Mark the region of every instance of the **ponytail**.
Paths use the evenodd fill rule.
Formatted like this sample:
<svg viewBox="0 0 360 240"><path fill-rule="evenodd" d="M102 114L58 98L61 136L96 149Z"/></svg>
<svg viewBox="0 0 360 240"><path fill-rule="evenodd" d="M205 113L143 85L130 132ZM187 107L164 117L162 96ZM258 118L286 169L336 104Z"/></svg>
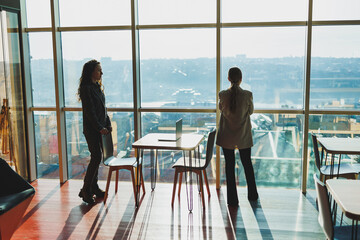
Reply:
<svg viewBox="0 0 360 240"><path fill-rule="evenodd" d="M230 110L233 114L235 112L237 103L236 100L236 92L237 92L236 88L237 84L241 81L242 77L242 73L240 69L237 67L233 67L231 68L230 68L228 73L228 77L231 82L232 85L230 89L231 92L230 97Z"/></svg>
<svg viewBox="0 0 360 240"><path fill-rule="evenodd" d="M231 92L230 97L230 110L233 114L235 112L236 108L236 84L232 84L231 88L230 89Z"/></svg>

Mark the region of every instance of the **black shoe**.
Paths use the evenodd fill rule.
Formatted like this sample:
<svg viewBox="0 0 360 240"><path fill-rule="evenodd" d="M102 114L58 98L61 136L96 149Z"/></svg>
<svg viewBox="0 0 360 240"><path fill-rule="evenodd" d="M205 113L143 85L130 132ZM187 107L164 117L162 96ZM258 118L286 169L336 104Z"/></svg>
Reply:
<svg viewBox="0 0 360 240"><path fill-rule="evenodd" d="M249 194L248 196L248 200L251 201L257 201L258 199L258 193L257 192L254 194Z"/></svg>
<svg viewBox="0 0 360 240"><path fill-rule="evenodd" d="M85 191L86 190L81 189L78 195L81 199L82 198L83 201L89 204L93 204L95 202L92 196L92 195Z"/></svg>
<svg viewBox="0 0 360 240"><path fill-rule="evenodd" d="M105 194L105 191L101 190L98 186L97 188L91 190L91 191L96 197L97 198L104 198Z"/></svg>

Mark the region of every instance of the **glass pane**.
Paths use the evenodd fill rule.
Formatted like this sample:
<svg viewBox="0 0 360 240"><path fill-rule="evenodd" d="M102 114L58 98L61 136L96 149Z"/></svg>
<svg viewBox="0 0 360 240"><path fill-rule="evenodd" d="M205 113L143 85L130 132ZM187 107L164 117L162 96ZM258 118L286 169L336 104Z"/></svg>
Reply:
<svg viewBox="0 0 360 240"><path fill-rule="evenodd" d="M33 105L37 107L46 106L55 106L55 92L54 69L53 61L52 40L51 33L45 32L41 32L39 33L28 33L29 39L29 45L31 60L30 64L31 70L32 92L33 101Z"/></svg>
<svg viewBox="0 0 360 240"><path fill-rule="evenodd" d="M129 0L124 1L114 0L104 0L100 1L92 0L63 0L59 1L60 15L60 25L64 27L65 26L94 26L117 25L130 25L131 21L131 1Z"/></svg>
<svg viewBox="0 0 360 240"><path fill-rule="evenodd" d="M69 178L79 179L83 179L90 160L90 152L89 152L86 140L83 134L82 123L82 112L66 112L67 151L68 155L68 168ZM133 115L132 113L108 112L113 129L112 134L114 146L114 150L121 156L126 157L134 156L134 152L132 149L132 143L134 142ZM108 169L102 164L100 164L99 173L99 180L107 180ZM129 174L124 174L124 179L130 181Z"/></svg>
<svg viewBox="0 0 360 240"><path fill-rule="evenodd" d="M141 83L141 93L142 107L153 107L182 108L186 107L195 108L216 108L216 67L215 54L216 50L215 39L216 41L215 29L191 29L189 30L146 30L140 32L140 47L141 65L140 69Z"/></svg>
<svg viewBox="0 0 360 240"><path fill-rule="evenodd" d="M352 110L360 108L360 74L359 70L360 60L360 26L333 26L323 27L314 27L313 32L313 37L311 67L310 100L310 107L318 109L333 109Z"/></svg>
<svg viewBox="0 0 360 240"><path fill-rule="evenodd" d="M27 27L51 27L51 18L50 1L48 0L26 0L26 7L27 23Z"/></svg>
<svg viewBox="0 0 360 240"><path fill-rule="evenodd" d="M162 0L139 0L138 6L139 12L139 24L177 24L200 23L216 23L216 0L178 0L174 1Z"/></svg>
<svg viewBox="0 0 360 240"><path fill-rule="evenodd" d="M227 75L230 67L237 66L243 71L243 77L242 88L253 92L253 95L255 108L265 109L288 108L303 109L303 103L304 62L305 46L305 28L301 27L284 27L280 28L231 28L222 30L222 57L221 88L224 89L230 87Z"/></svg>
<svg viewBox="0 0 360 240"><path fill-rule="evenodd" d="M35 146L37 166L37 178L48 178L55 179L59 178L59 165L58 146L57 133L56 112L42 111L34 111L35 135Z"/></svg>
<svg viewBox="0 0 360 240"><path fill-rule="evenodd" d="M254 22L277 21L303 21L307 20L308 5L308 1L300 0L274 0L270 1L266 0L249 0L245 1L233 0L224 0L221 5L222 9L222 22Z"/></svg>
<svg viewBox="0 0 360 240"><path fill-rule="evenodd" d="M0 33L1 41L0 50L1 54L0 63L0 104L2 105L0 117L0 157L4 157L19 174L25 178L29 175L27 171L28 167L26 145L26 134L24 102L22 70L21 53L18 17L17 13L7 12L2 10L0 14L1 18L1 28Z"/></svg>
<svg viewBox="0 0 360 240"><path fill-rule="evenodd" d="M314 189L315 187L313 178L313 174L315 173L319 174L319 170L317 168L315 164L315 159L313 147L313 143L310 134L313 133L320 137L333 137L356 138L360 138L360 116L358 115L353 116L347 115L326 115L318 114L316 115L309 115L309 135L308 142L309 164L308 180L307 184L307 188ZM341 162L346 162L351 164L355 164L360 163L360 155L351 155L341 154Z"/></svg>
<svg viewBox="0 0 360 240"><path fill-rule="evenodd" d="M144 136L149 133L175 133L175 123L179 118L183 118L183 133L191 133L204 134L205 139L200 146L201 158L205 160L206 153L207 135L216 125L216 118L215 114L207 113L142 113L142 135ZM175 162L182 156L182 151L170 151L160 150L158 153L158 161L157 182L165 182L172 183L174 180L174 170L172 167ZM144 178L150 180L150 150L144 150L144 162L143 164ZM207 169L207 176L210 183L215 183L215 160L216 148L214 147L213 159L211 161Z"/></svg>
<svg viewBox="0 0 360 240"><path fill-rule="evenodd" d="M302 144L303 116L294 114L251 114L253 140L254 144L251 150L251 155L257 186L299 188L301 179ZM237 181L240 186L246 186L246 181L238 150L236 152L236 160L235 173L237 177ZM220 171L222 184L226 184L225 164L223 154L221 149L221 166Z"/></svg>
<svg viewBox="0 0 360 240"><path fill-rule="evenodd" d="M94 58L101 62L102 68L104 74L102 78L106 95L106 99L107 107L133 107L133 81L132 72L131 31L94 31L92 32L66 32L62 33L62 45L64 64L64 80L65 102L65 106L82 106L78 100L77 95L77 91L82 70L84 63Z"/></svg>
<svg viewBox="0 0 360 240"><path fill-rule="evenodd" d="M360 1L356 0L347 0L343 1L335 0L314 0L313 3L313 20L360 20L359 12L360 6Z"/></svg>

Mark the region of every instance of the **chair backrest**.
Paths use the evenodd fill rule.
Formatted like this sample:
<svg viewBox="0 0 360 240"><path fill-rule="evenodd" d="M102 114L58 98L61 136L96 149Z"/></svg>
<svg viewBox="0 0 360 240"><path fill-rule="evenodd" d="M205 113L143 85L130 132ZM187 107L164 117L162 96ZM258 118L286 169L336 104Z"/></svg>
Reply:
<svg viewBox="0 0 360 240"><path fill-rule="evenodd" d="M328 194L325 184L319 180L315 173L314 175L314 179L317 195L319 214L318 220L328 240L329 239L333 239L334 235L334 229L333 225L331 212Z"/></svg>
<svg viewBox="0 0 360 240"><path fill-rule="evenodd" d="M213 151L215 140L216 130L217 129L213 130L208 134L207 144L206 153L206 161L204 166L203 167L204 170L209 164L213 156Z"/></svg>
<svg viewBox="0 0 360 240"><path fill-rule="evenodd" d="M102 139L103 153L103 162L105 163L108 159L113 157L114 153L112 137L112 135L113 134L109 133L105 135L102 135Z"/></svg>
<svg viewBox="0 0 360 240"><path fill-rule="evenodd" d="M312 140L313 144L313 148L315 159L315 164L318 170L320 171L321 164L320 159L320 157L318 145L317 138L315 134L311 133Z"/></svg>
<svg viewBox="0 0 360 240"><path fill-rule="evenodd" d="M30 191L31 195L35 193L35 190L32 185L31 185L22 177L12 169L4 159L0 158L0 198L5 196L9 196L12 195L26 191ZM9 199L0 199L0 202L5 200L8 201ZM3 210L1 206L0 205L0 214ZM1 238L1 232L0 234L0 240Z"/></svg>

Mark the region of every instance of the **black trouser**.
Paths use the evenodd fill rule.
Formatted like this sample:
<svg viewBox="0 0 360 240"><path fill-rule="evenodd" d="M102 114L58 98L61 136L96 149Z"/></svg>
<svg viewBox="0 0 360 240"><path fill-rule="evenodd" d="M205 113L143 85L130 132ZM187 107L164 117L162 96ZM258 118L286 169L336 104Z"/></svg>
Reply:
<svg viewBox="0 0 360 240"><path fill-rule="evenodd" d="M228 204L238 204L238 199L236 187L235 174L235 149L228 149L222 148L224 154L225 160L226 173L227 189L227 198ZM244 149L239 149L240 154L240 158L244 169L246 179L248 188L248 197L252 198L255 195L257 195L257 191L255 179L254 172L251 160L251 148Z"/></svg>
<svg viewBox="0 0 360 240"><path fill-rule="evenodd" d="M102 143L101 134L97 132L89 132L91 133L84 132L84 133L88 146L91 156L90 162L87 168L86 174L84 180L84 184L83 188L88 192L90 192L92 188L95 189L98 187L97 180L98 182L98 171L102 158Z"/></svg>

